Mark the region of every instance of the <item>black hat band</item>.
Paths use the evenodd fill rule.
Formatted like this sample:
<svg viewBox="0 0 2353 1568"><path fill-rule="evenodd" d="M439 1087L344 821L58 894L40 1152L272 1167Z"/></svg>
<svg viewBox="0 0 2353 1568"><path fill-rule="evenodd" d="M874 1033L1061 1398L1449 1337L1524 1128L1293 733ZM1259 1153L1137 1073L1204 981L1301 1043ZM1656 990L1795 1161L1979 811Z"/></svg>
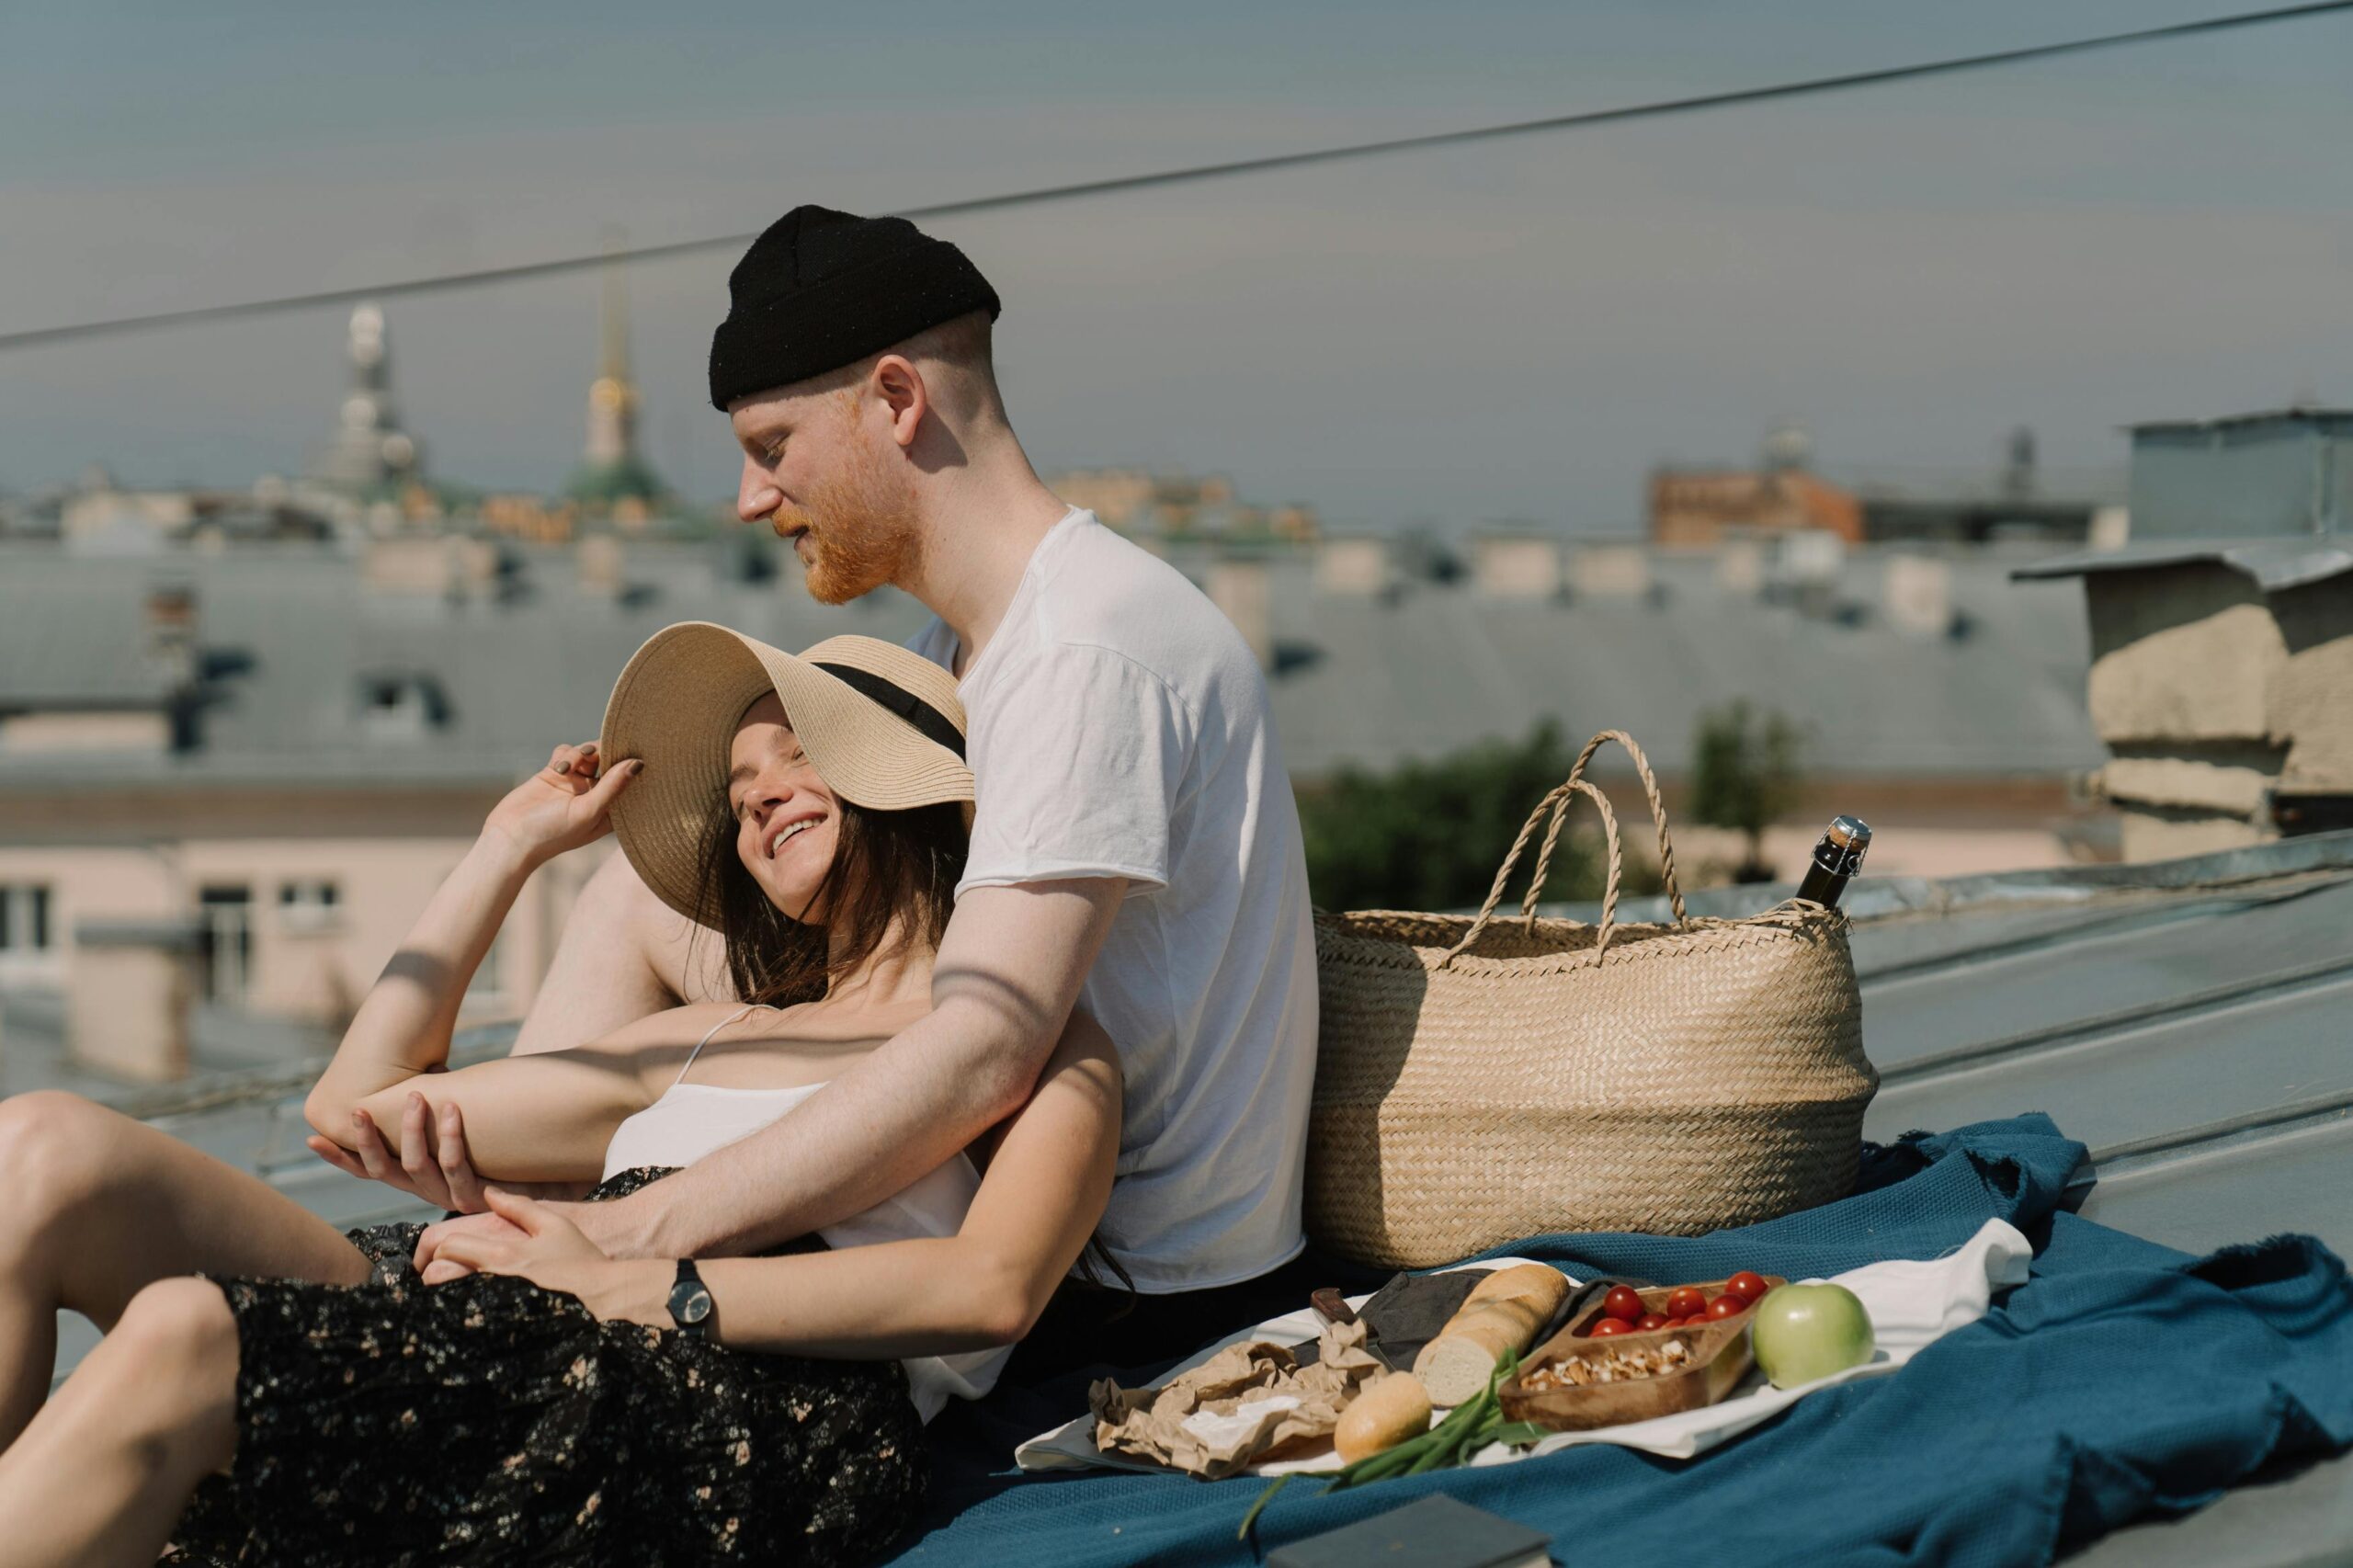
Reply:
<svg viewBox="0 0 2353 1568"><path fill-rule="evenodd" d="M906 721L926 738L951 751L961 760L966 756L965 737L947 717L912 693L877 674L850 665L820 662L813 665L840 680L869 699Z"/></svg>

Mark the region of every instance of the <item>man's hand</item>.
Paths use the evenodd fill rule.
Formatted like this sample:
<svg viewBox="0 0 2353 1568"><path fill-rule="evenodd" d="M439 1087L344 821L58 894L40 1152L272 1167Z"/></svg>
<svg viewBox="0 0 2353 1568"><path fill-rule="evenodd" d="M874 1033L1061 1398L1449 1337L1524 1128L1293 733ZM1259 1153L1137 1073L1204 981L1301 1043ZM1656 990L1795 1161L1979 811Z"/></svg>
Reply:
<svg viewBox="0 0 2353 1568"><path fill-rule="evenodd" d="M472 1259L476 1242L516 1240L523 1232L499 1210L495 1201L488 1201L484 1211L445 1220L424 1228L413 1256L413 1264L427 1285L443 1283L476 1270ZM612 1238L618 1229L611 1223L623 1200L590 1203L541 1199L534 1200L536 1210L562 1221L607 1257L620 1258L632 1256ZM514 1195L514 1189L504 1185L483 1187L485 1199Z"/></svg>
<svg viewBox="0 0 2353 1568"><path fill-rule="evenodd" d="M322 1159L354 1176L381 1182L453 1213L477 1214L488 1210L487 1187L471 1164L460 1110L455 1103L444 1104L437 1122L424 1096L412 1093L405 1103L401 1131L401 1153L396 1159L366 1110L354 1110L351 1147L347 1148L315 1133L306 1140L307 1146ZM504 1183L509 1192L538 1199L577 1199L589 1189L585 1183Z"/></svg>
<svg viewBox="0 0 2353 1568"><path fill-rule="evenodd" d="M672 1268L662 1260L613 1261L555 1208L494 1187L483 1190L491 1213L435 1227L445 1232L426 1283L435 1284L472 1272L524 1278L546 1290L574 1295L602 1321L631 1321L657 1327L672 1327L665 1305ZM495 1229L482 1221L495 1220Z"/></svg>

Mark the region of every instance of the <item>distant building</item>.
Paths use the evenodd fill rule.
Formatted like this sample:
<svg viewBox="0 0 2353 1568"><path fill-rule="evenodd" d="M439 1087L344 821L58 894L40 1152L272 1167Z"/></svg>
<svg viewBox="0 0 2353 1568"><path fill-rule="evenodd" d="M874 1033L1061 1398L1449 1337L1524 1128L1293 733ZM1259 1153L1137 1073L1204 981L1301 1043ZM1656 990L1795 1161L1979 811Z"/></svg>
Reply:
<svg viewBox="0 0 2353 1568"><path fill-rule="evenodd" d="M1977 544L2023 540L2101 548L2122 542L2127 513L2114 496L2112 474L2049 474L2038 466L2034 432L2021 426L2007 437L2005 461L1997 472L1893 473L1859 471L1851 476L1863 511L1863 536L1877 542L1933 541Z"/></svg>
<svg viewBox="0 0 2353 1568"><path fill-rule="evenodd" d="M847 609L816 606L718 550L592 537L571 548L536 548L462 537L404 534L371 539L358 559L321 550L185 551L154 561L90 560L48 545L0 547L0 1003L49 1019L79 1068L119 1079L169 1079L196 1065L256 1064L328 1045L439 881L465 852L489 807L560 743L595 735L611 680L644 637L679 619L713 619L790 648L849 629L899 640L915 631L923 613L894 594ZM470 1019L516 1016L534 995L574 895L607 846L548 868L526 891L467 1002Z"/></svg>
<svg viewBox="0 0 2353 1568"><path fill-rule="evenodd" d="M542 543L519 524L512 532L373 531L345 548L169 549L144 559L96 559L51 544L0 544L0 1002L38 1009L79 1071L154 1079L269 1051L317 1050L358 1000L494 801L558 744L594 734L612 679L644 637L676 619L715 619L788 648L844 630L904 640L925 612L889 591L844 608L816 606L733 536L693 543L604 529ZM1524 528L1485 530L1460 540L1350 534L1304 542L1187 529L1145 540L1224 608L1266 671L1285 759L1303 791L1347 767L1386 769L1555 722L1573 737L1624 726L1643 741L1677 810L1700 711L1736 696L1784 711L1802 728L1811 793L1765 851L1788 876L1831 811L1858 811L1880 829L1874 869L1927 874L2058 862L2097 850L2067 779L2100 760L2085 707L2083 608L2069 586L2011 584L1986 552L1855 547L1819 528L1710 556ZM531 1001L592 856L552 866L526 893L468 1009L473 1018L511 1016ZM1679 825L1687 871L1740 848Z"/></svg>
<svg viewBox="0 0 2353 1568"><path fill-rule="evenodd" d="M2082 577L2090 626L2089 712L2110 757L2095 777L2096 789L2120 809L2125 857L2139 860L2236 847L2289 835L2353 825L2353 412L2300 408L2207 421L2149 423L2131 427L2131 540L2114 551L2075 555L2022 569L2019 577Z"/></svg>
<svg viewBox="0 0 2353 1568"><path fill-rule="evenodd" d="M1768 438L1765 453L1756 469L1657 469L1650 478L1648 512L1650 539L1669 548L1712 548L1729 540L1812 528L1834 534L1848 542L1976 544L2027 541L2077 546L2121 542L2125 517L2108 475L2047 475L2038 468L2033 433L2022 426L2009 437L2004 464L1993 471L1842 469L1836 482L1808 471L1809 444L1787 427Z"/></svg>
<svg viewBox="0 0 2353 1568"><path fill-rule="evenodd" d="M588 392L585 437L582 462L565 487L567 495L591 516L608 517L625 527L641 526L669 505L670 492L638 448L638 421L641 395L631 371L624 288L619 266L608 265L604 280L600 368Z"/></svg>
<svg viewBox="0 0 2353 1568"><path fill-rule="evenodd" d="M1088 509L1108 526L1136 535L1302 541L1315 538L1320 528L1315 508L1300 502L1268 506L1240 503L1232 481L1222 476L1157 473L1138 468L1112 468L1064 472L1049 477L1048 484L1064 502Z"/></svg>
<svg viewBox="0 0 2353 1568"><path fill-rule="evenodd" d="M320 483L365 500L396 498L424 478L423 451L415 439L402 428L393 400L388 327L382 309L370 301L356 306L349 320L346 345L351 383L339 408L335 432L313 463L312 477Z"/></svg>
<svg viewBox="0 0 2353 1568"><path fill-rule="evenodd" d="M1610 726L1630 729L1645 746L1664 785L1687 873L1741 856L1737 835L1692 826L1679 816L1700 714L1735 696L1786 715L1801 728L1804 792L1788 821L1768 835L1766 858L1791 881L1830 814L1855 811L1880 829L1873 859L1881 874L1947 875L2112 857L2112 819L2076 783L2101 756L2085 708L2083 608L2063 587L2009 582L2014 552L1926 546L1847 548L1836 535L1810 528L1707 555L1527 528L1472 530L1442 552L1425 539L1337 534L1303 548L1237 551L1210 538L1161 539L1155 546L1224 609L1264 664L1286 763L1304 793L1347 767L1381 771L1527 734L1540 720L1556 723L1573 741ZM1596 765L1608 777L1625 765L1608 753Z"/></svg>
<svg viewBox="0 0 2353 1568"><path fill-rule="evenodd" d="M217 550L236 546L328 541L335 536L335 527L320 497L298 495L281 481L265 478L250 491L124 488L103 465L93 464L75 488L56 498L58 537L70 551L83 555L143 555L171 549Z"/></svg>
<svg viewBox="0 0 2353 1568"><path fill-rule="evenodd" d="M1854 495L1808 472L1810 441L1796 428L1784 426L1768 436L1758 466L1752 470L1659 468L1650 476L1648 500L1648 533L1653 543L1666 548L1712 548L1731 538L1812 529L1830 533L1851 544L1864 538L1860 508Z"/></svg>

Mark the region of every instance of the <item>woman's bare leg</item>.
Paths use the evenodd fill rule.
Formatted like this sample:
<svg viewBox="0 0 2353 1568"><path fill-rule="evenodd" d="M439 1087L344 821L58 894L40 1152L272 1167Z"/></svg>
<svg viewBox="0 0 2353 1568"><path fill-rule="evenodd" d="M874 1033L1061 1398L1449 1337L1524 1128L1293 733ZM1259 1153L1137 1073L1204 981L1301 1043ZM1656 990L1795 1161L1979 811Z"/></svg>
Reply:
<svg viewBox="0 0 2353 1568"><path fill-rule="evenodd" d="M55 1312L62 1308L79 1311L110 1330L134 1295L154 1281L198 1272L356 1283L367 1278L368 1262L338 1230L267 1185L153 1128L70 1095L42 1091L0 1100L0 1448L13 1442L47 1396L55 1358Z"/></svg>
<svg viewBox="0 0 2353 1568"><path fill-rule="evenodd" d="M234 1452L238 1339L235 1322L219 1288L200 1279L174 1278L149 1285L128 1302L113 1333L92 1353L0 1461L0 1536L16 1568L83 1568L153 1563L199 1483L227 1466Z"/></svg>

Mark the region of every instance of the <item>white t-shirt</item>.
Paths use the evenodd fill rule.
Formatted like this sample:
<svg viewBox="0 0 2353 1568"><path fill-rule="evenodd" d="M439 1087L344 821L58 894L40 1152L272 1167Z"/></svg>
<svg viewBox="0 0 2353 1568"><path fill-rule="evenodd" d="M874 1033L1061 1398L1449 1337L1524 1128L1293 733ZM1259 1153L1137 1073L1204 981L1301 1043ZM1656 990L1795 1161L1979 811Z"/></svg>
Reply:
<svg viewBox="0 0 2353 1568"><path fill-rule="evenodd" d="M1302 1175L1318 1019L1310 903L1297 814L1258 665L1234 627L1180 573L1074 507L1040 542L1000 625L960 682L978 799L964 889L1086 877L1123 876L1130 887L1081 995L1120 1050L1126 1080L1124 1128L1115 1186L1099 1235L1142 1291L1161 1293L1233 1283L1267 1272L1300 1253ZM952 671L958 639L937 619L909 646Z"/></svg>

